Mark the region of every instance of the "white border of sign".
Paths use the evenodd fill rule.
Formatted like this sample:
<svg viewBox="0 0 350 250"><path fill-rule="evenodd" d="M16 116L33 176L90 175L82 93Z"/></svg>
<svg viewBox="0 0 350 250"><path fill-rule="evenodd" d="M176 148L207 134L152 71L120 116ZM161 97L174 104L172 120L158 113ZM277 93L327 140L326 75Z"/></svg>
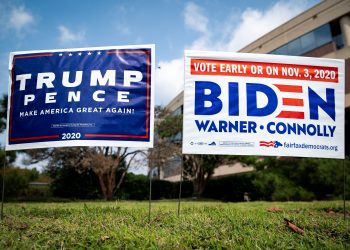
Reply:
<svg viewBox="0 0 350 250"><path fill-rule="evenodd" d="M183 154L209 154L242 155L283 156L309 157L332 158L344 159L345 153L344 133L345 83L344 60L334 59L258 54L224 52L204 51L194 51L186 50L184 60L185 77L184 98L183 139ZM336 122L332 121L332 126L337 126L333 137L321 137L313 138L305 136L287 135L277 134L273 135L266 133L266 124L270 121L302 123L326 124L330 117L321 110L319 120L310 120L309 115L306 89L298 98L303 99L305 103L305 119L298 119L284 118L275 120L276 115L282 110L277 110L272 115L265 117L247 117L246 112L246 97L245 86L247 82L264 84L277 91L276 84L298 84L303 87L321 84L335 89L335 102ZM195 74L191 74L191 59L219 61L218 65L223 61L233 61L300 65L307 67L338 67L338 82L331 83L312 78L312 81L296 79L266 78L244 74L237 75L210 73L202 73L198 70ZM195 81L211 81L217 83L221 88L220 98L223 105L222 111L214 115L195 115ZM231 121L255 121L257 125L257 133L249 133L209 132L200 131L195 123L195 119L203 121L208 120L218 122L222 120L226 122ZM303 148L288 148L284 145L278 148L260 146L261 141L276 142L308 143L316 145L336 145L337 149L333 151L322 150L318 149L310 150ZM228 82L238 82L239 90L239 106L240 114L236 116L228 116ZM283 96L278 95L278 99L280 104ZM326 95L321 91L322 98Z"/></svg>
<svg viewBox="0 0 350 250"><path fill-rule="evenodd" d="M151 82L150 105L150 138L148 142L128 141L121 141L99 140L78 140L56 141L44 142L28 143L9 145L8 139L9 135L9 131L6 128L6 145L5 150L17 150L39 148L61 147L84 146L105 146L128 147L139 147L151 148L153 147L154 127L154 112L155 70L155 44L147 44L145 45L136 45L96 47L76 48L64 49L42 50L25 51L11 52L9 59L9 69L8 99L7 118L7 128L9 127L10 102L11 98L11 89L12 81L11 76L13 57L19 54L25 54L47 52L51 52L88 51L86 50L94 51L98 50L127 49L151 49Z"/></svg>

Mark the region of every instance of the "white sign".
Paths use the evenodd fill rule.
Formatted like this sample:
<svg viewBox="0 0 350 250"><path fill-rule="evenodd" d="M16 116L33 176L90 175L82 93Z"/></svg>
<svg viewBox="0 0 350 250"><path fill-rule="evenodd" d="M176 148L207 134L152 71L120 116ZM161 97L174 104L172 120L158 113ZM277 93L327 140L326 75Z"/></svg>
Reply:
<svg viewBox="0 0 350 250"><path fill-rule="evenodd" d="M335 158L344 159L344 60L255 54L215 52L185 51L185 77L183 133L183 153L194 154L260 155L271 156L289 156Z"/></svg>

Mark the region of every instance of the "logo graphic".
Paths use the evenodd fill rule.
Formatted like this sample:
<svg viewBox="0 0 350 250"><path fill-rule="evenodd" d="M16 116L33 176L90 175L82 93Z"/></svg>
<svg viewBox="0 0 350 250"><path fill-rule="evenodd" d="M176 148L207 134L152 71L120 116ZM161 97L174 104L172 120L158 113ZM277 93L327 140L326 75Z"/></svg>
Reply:
<svg viewBox="0 0 350 250"><path fill-rule="evenodd" d="M199 142L195 142L191 141L190 144L191 146L196 145L200 146L207 145L208 145L208 143L200 141Z"/></svg>
<svg viewBox="0 0 350 250"><path fill-rule="evenodd" d="M283 146L281 145L283 144L278 141L260 141L259 144L262 147L272 147L277 148L281 146Z"/></svg>
<svg viewBox="0 0 350 250"><path fill-rule="evenodd" d="M214 141L209 144L207 145L211 146L215 146L216 144Z"/></svg>

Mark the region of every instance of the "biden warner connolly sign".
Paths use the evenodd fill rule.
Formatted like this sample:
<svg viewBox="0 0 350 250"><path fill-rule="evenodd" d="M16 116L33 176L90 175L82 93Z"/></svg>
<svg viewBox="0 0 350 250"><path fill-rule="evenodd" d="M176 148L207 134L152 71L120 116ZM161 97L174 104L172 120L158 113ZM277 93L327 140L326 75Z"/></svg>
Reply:
<svg viewBox="0 0 350 250"><path fill-rule="evenodd" d="M284 56L213 52L185 51L185 75L183 153L207 154L290 156L336 158L344 158L344 60L339 60Z"/></svg>
<svg viewBox="0 0 350 250"><path fill-rule="evenodd" d="M154 45L107 47L38 51L14 52L10 54L9 69L10 74L9 89L9 100L6 150L46 147L73 146L112 146L151 147L153 143L153 97Z"/></svg>

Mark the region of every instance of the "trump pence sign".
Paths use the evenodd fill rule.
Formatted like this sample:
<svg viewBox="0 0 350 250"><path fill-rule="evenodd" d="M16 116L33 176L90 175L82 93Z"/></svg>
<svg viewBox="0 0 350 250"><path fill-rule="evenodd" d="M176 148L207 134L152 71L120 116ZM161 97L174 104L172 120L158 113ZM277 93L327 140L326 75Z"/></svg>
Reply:
<svg viewBox="0 0 350 250"><path fill-rule="evenodd" d="M155 54L153 45L141 45L139 46L102 47L38 51L14 52L10 54L9 66L10 80L9 80L7 137L6 150L12 150L45 147L74 146L104 146L151 147L153 143L153 78Z"/></svg>
<svg viewBox="0 0 350 250"><path fill-rule="evenodd" d="M334 158L344 158L344 60L339 60L284 56L213 52L185 51L185 77L183 147L183 153L206 154L220 154L315 157Z"/></svg>

